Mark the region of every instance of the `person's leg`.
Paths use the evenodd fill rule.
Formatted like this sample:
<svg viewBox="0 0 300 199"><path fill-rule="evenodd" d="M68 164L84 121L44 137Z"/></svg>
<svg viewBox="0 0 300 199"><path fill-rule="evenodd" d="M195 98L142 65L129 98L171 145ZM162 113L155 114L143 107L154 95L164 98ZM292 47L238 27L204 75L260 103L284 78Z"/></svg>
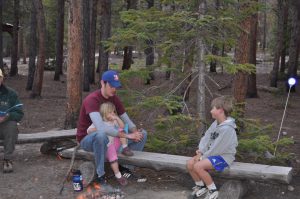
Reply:
<svg viewBox="0 0 300 199"><path fill-rule="evenodd" d="M194 170L196 174L205 184L207 186L211 185L213 182L211 175L208 172L208 170L212 170L213 168L213 167L211 163L208 159L203 159L205 160L198 161L194 166Z"/></svg>
<svg viewBox="0 0 300 199"><path fill-rule="evenodd" d="M147 140L147 133L144 129L142 130L143 138L141 141L137 142L131 141L133 140L128 140L128 146L131 150L138 151L143 151L145 144ZM135 167L132 165L123 165L121 166L125 168L126 169L130 169L128 170L133 171Z"/></svg>
<svg viewBox="0 0 300 199"><path fill-rule="evenodd" d="M195 182L199 181L201 180L197 174L194 169L194 166L198 161L195 160L196 156L193 157L193 158L187 161L187 169L189 173Z"/></svg>
<svg viewBox="0 0 300 199"><path fill-rule="evenodd" d="M141 141L137 142L131 141L133 140L128 140L128 146L129 146L131 150L138 151L143 151L145 144L147 140L147 131L143 129L142 131L143 137L143 139Z"/></svg>
<svg viewBox="0 0 300 199"><path fill-rule="evenodd" d="M92 152L94 153L96 168L96 170L99 178L105 174L104 168L105 156L107 148L107 145L109 141L108 138L104 132L97 131L97 132L90 134L84 137L83 140L81 140L80 144L81 148L87 151Z"/></svg>
<svg viewBox="0 0 300 199"><path fill-rule="evenodd" d="M199 158L198 156L194 156L194 157L187 161L187 169L189 173L193 179L195 183L195 185L192 189L192 191L191 195L199 197L207 193L208 190L207 189L204 183L201 179L197 174L194 167L197 162L199 162Z"/></svg>
<svg viewBox="0 0 300 199"><path fill-rule="evenodd" d="M4 152L3 173L8 173L13 172L12 155L15 149L15 144L17 140L18 136L18 133L17 122L13 121L5 121L7 122L0 123L0 139L3 139L4 151Z"/></svg>
<svg viewBox="0 0 300 199"><path fill-rule="evenodd" d="M207 186L208 192L205 198L206 199L216 199L218 196L218 192L215 184L213 181L211 176L208 172L208 170L210 170L214 169L214 168L210 160L209 159L205 159L200 161L194 165L194 169L196 173L203 182L204 180L205 185ZM198 196L199 198L200 192L199 190L196 194L197 198ZM202 192L201 193L203 196Z"/></svg>
<svg viewBox="0 0 300 199"><path fill-rule="evenodd" d="M7 121L3 123L0 123L0 139L3 139L4 153L4 159L9 160L13 159L12 158L12 155L15 149L15 144L17 140L18 136L18 133L17 122L13 121Z"/></svg>

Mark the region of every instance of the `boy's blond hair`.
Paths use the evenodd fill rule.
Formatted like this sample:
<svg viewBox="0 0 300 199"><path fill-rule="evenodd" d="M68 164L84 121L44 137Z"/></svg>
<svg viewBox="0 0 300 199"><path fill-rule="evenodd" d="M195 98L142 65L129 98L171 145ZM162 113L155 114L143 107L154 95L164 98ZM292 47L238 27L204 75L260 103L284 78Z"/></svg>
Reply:
<svg viewBox="0 0 300 199"><path fill-rule="evenodd" d="M220 109L220 108L224 110L224 113L226 117L228 117L232 111L233 109L234 103L234 99L230 96L221 96L216 98L211 102L211 106L212 108L215 107L218 109Z"/></svg>
<svg viewBox="0 0 300 199"><path fill-rule="evenodd" d="M99 111L104 121L109 121L108 116L108 114L114 112L116 113L116 110L115 105L110 102L106 102L102 104L101 103L100 109Z"/></svg>

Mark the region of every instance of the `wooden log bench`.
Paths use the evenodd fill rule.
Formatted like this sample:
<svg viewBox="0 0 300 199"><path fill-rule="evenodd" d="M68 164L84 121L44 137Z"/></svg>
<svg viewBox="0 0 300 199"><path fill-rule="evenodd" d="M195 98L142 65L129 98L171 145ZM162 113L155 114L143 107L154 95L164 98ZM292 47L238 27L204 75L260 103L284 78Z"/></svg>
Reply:
<svg viewBox="0 0 300 199"><path fill-rule="evenodd" d="M220 190L220 198L237 199L242 197L246 192L247 187L244 181L247 180L251 180L267 182L289 184L292 178L292 167L275 166L256 164L238 162L234 162L230 167L230 168L221 173L217 172L213 172L212 175L215 176L233 179L236 180L230 180L223 184ZM139 167L143 167L153 169L158 171L165 170L178 171L183 172L187 172L186 167L186 161L192 157L157 153L134 151L134 156L128 157L121 154L119 156L119 162L125 164L129 164L134 165ZM84 159L94 161L93 153L87 152L81 149L76 152L76 158ZM71 158L74 150L72 148L64 150L59 153L62 157ZM88 168L91 168L90 164Z"/></svg>
<svg viewBox="0 0 300 199"><path fill-rule="evenodd" d="M58 145L63 146L63 145L70 146L71 142L67 139L73 138L72 139L76 137L76 129L72 129L68 130L61 130L53 131L55 130L44 132L33 133L27 134L18 134L18 138L17 143L18 144L34 143L45 142L41 147L40 151L44 154L48 153L50 149L51 150L55 148L58 148ZM0 146L3 145L3 140L0 140Z"/></svg>

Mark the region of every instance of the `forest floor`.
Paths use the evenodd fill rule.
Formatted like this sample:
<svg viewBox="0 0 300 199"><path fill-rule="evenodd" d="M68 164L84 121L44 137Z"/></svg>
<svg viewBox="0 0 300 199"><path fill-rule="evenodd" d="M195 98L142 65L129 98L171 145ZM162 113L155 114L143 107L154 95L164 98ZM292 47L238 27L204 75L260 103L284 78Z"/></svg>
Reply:
<svg viewBox="0 0 300 199"><path fill-rule="evenodd" d="M39 151L41 144L29 144L17 145L15 151L14 172L10 174L2 174L2 161L0 161L0 199L50 199L58 198L60 199L75 198L79 195L73 191L71 182L67 182L63 194L59 195L58 193L65 175L69 167L70 160L62 159L49 155L42 155ZM27 65L19 65L19 75L15 77L9 77L5 80L5 84L15 89L19 94L20 99L24 106L25 115L19 126L20 133L30 133L62 129L64 121L64 114L66 98L66 77L62 76L62 80L57 82L53 81L54 72L45 70L42 99L30 99L30 92L25 90L27 78ZM287 136L294 138L295 144L291 146L289 150L297 155L296 160L293 162L294 172L293 180L290 188L286 185L259 183L250 183L248 192L244 198L247 199L281 199L285 198L294 199L299 198L300 192L300 175L299 173L300 157L299 153L300 149L300 87L298 83L297 88L298 93L291 93L286 113L286 117L283 124L283 131L287 132ZM159 199L178 198L186 198L193 184L189 176L181 173L162 171L159 172L148 169L140 168L137 171L148 176L148 181L144 183L130 182L128 186L121 188L127 198L146 199L155 198ZM246 117L260 120L264 123L270 123L274 125L274 129L279 129L287 95L284 91L279 95L275 95L269 92L259 91L259 98L246 99ZM257 81L258 85L269 86L269 81L268 73L270 68L261 66L258 70ZM224 78L221 73L210 75L220 86L230 84L231 78ZM216 179L217 185L221 186L225 179ZM222 90L221 94L230 93L230 88ZM151 86L161 84L162 78L158 78L160 82L153 82ZM79 165L82 161L77 159L75 167ZM139 85L143 90L148 87L144 85ZM91 91L97 89L97 86L92 86ZM112 184L116 185L115 180L109 180ZM283 87L284 83L280 82L279 87ZM0 157L3 150L0 146ZM145 117L140 119L145 122ZM84 97L88 94L84 92ZM277 133L274 134L275 140Z"/></svg>

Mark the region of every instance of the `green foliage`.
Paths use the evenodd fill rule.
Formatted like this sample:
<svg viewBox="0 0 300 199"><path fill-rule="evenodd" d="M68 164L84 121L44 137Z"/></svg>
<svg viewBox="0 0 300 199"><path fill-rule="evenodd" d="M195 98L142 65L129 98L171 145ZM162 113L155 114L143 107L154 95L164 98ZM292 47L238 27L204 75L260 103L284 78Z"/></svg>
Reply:
<svg viewBox="0 0 300 199"><path fill-rule="evenodd" d="M264 126L258 120L243 119L244 131L239 133L239 140L238 151L237 155L241 161L246 162L253 162L267 164L280 164L284 165L287 160L293 158L293 154L286 152L286 149L295 142L290 138L282 138L277 142L272 140L272 129L273 131L272 125L268 125ZM264 156L266 152L273 154L276 146L277 145L276 157L269 159Z"/></svg>
<svg viewBox="0 0 300 199"><path fill-rule="evenodd" d="M149 135L148 141L146 144L147 149L152 151L175 154L181 154L185 152L189 147L196 145L199 141L196 134L198 126L197 126L200 122L195 120L195 119L182 114L176 114L178 115L165 116L161 116L156 119L155 126L155 133Z"/></svg>

